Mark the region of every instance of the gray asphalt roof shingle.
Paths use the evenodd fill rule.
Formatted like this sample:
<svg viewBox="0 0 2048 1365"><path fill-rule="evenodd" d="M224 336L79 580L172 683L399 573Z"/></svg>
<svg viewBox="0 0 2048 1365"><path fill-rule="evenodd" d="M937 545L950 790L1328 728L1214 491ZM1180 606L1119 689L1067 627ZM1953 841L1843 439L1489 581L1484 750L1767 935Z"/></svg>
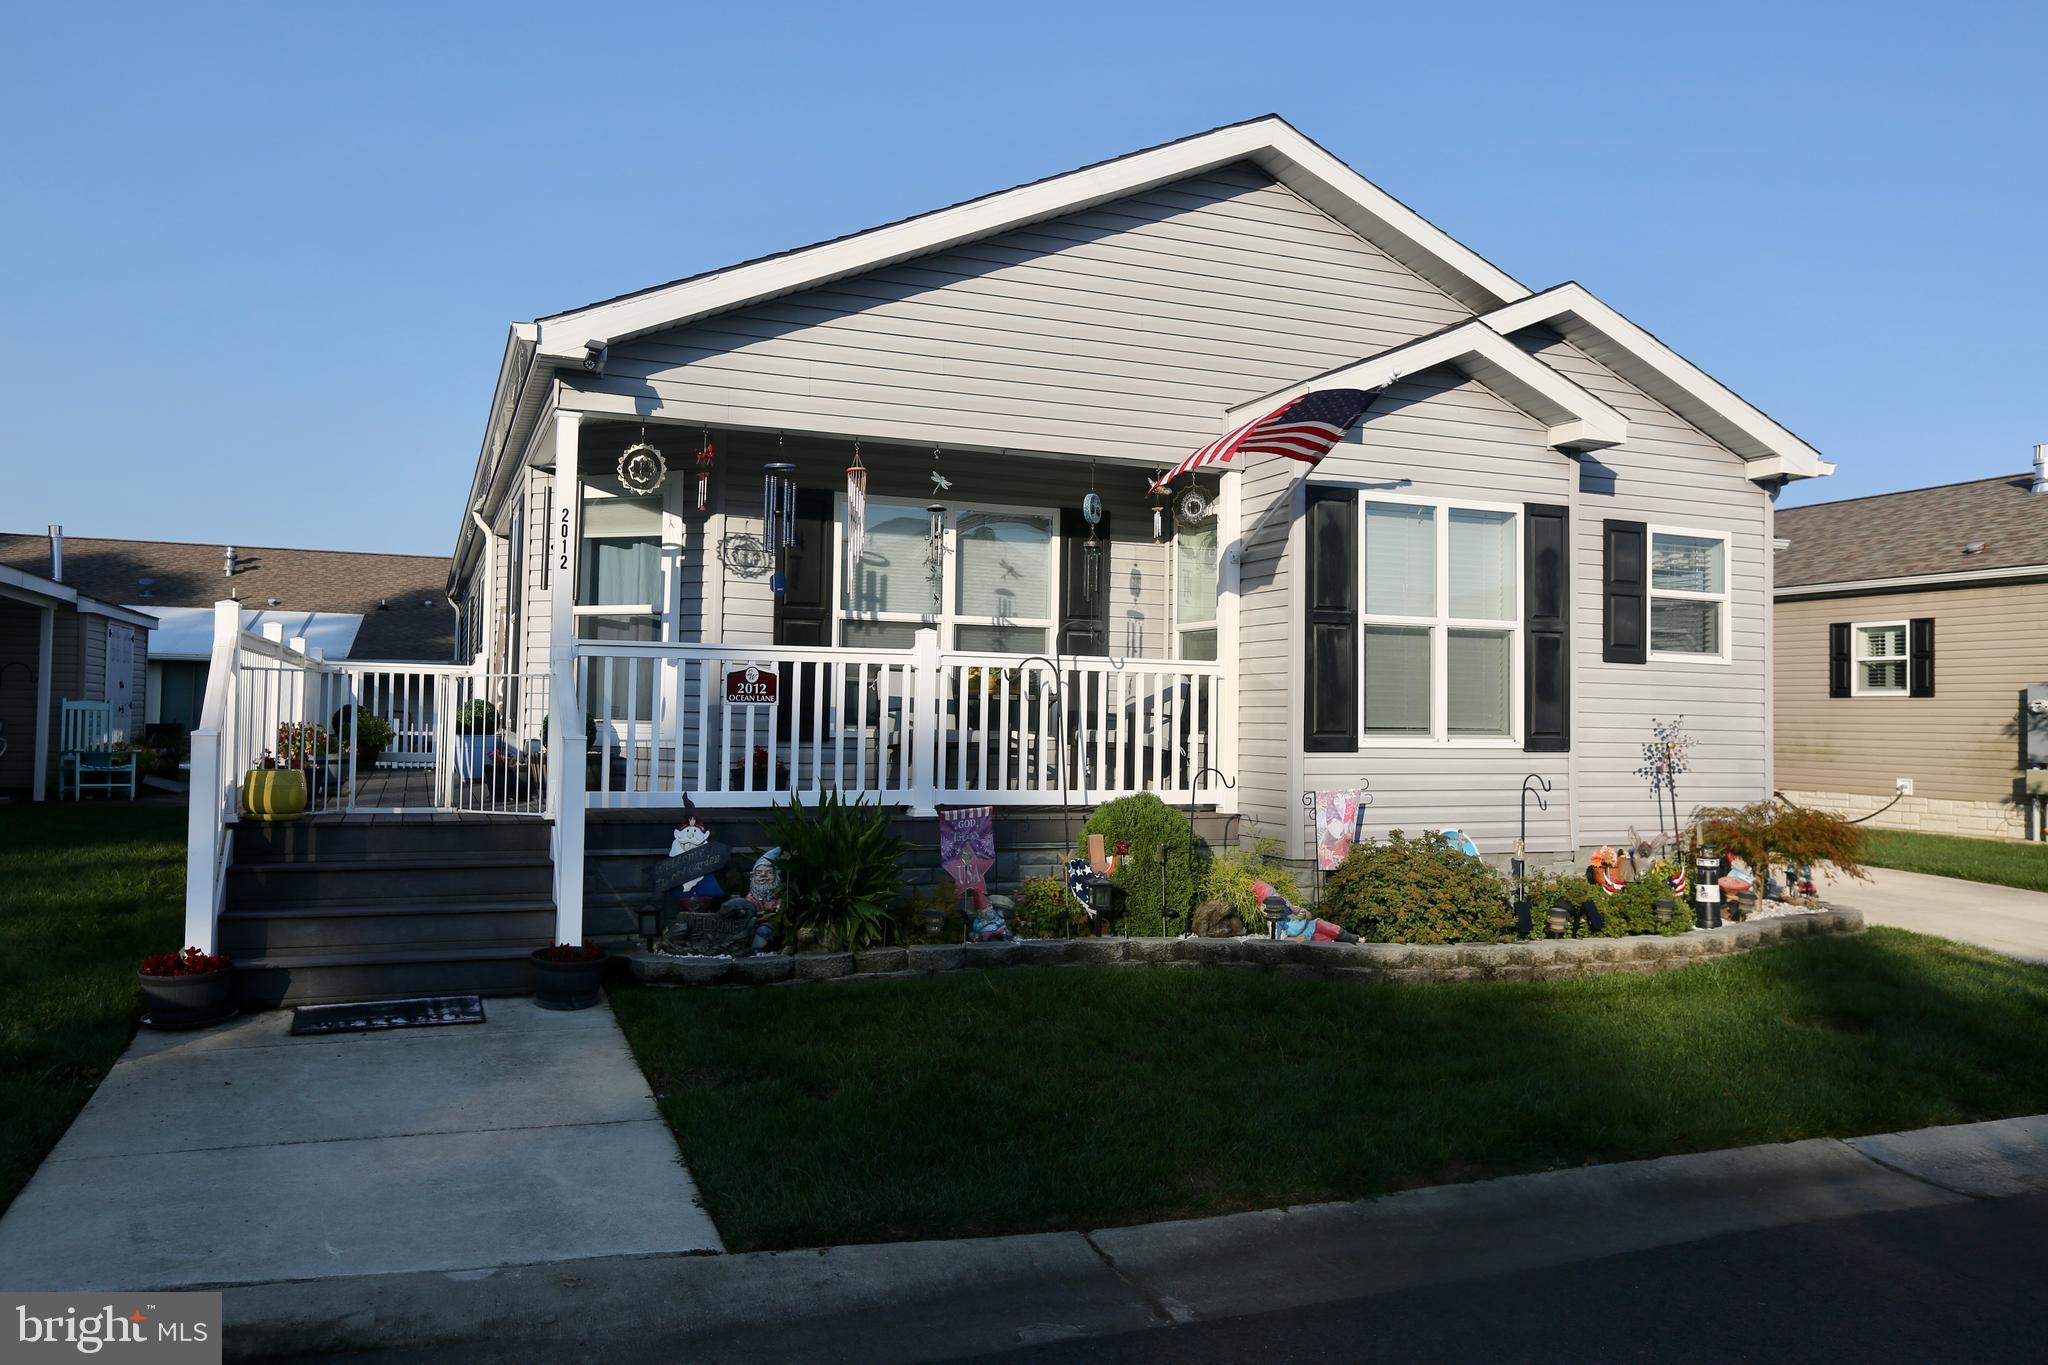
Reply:
<svg viewBox="0 0 2048 1365"><path fill-rule="evenodd" d="M248 609L262 609L276 596L279 610L361 614L363 621L349 655L361 659L446 662L452 655L455 614L444 597L450 562L445 556L420 556L237 545L237 569L232 579L223 574L224 545L65 536L63 581L82 592L106 602L140 607L204 607L234 592ZM46 534L0 533L0 564L45 576L50 572L50 543ZM146 594L139 580L146 575L154 580Z"/></svg>
<svg viewBox="0 0 2048 1365"><path fill-rule="evenodd" d="M1781 510L1776 515L1776 535L1789 543L1775 558L1775 582L1779 588L1947 573L1960 573L2048 564L2048 495L2030 496L2032 475L2027 473ZM1978 552L1964 553L1965 545L1981 540Z"/></svg>

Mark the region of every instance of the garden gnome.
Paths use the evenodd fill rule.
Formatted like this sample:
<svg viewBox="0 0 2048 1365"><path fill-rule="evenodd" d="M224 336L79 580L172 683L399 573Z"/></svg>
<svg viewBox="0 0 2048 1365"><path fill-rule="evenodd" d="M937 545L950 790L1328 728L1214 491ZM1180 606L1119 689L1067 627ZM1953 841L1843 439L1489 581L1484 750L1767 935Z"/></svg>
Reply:
<svg viewBox="0 0 2048 1365"><path fill-rule="evenodd" d="M1296 906L1267 883L1261 881L1254 884L1253 893L1269 919L1278 918L1282 938L1303 942L1359 942L1357 935L1332 922L1313 917L1306 909Z"/></svg>
<svg viewBox="0 0 2048 1365"><path fill-rule="evenodd" d="M685 796L685 821L674 828L669 854L672 858L701 847L710 840L710 831L697 820L693 804ZM723 890L715 875L708 874L694 882L674 888L670 893L673 898L680 901L702 900L717 901L723 898Z"/></svg>

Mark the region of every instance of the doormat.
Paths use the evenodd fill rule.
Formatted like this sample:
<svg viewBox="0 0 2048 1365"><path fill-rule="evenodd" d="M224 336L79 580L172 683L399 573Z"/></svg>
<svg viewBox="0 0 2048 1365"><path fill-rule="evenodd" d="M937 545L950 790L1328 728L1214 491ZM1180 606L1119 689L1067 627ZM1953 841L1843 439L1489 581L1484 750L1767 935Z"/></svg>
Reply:
<svg viewBox="0 0 2048 1365"><path fill-rule="evenodd" d="M295 1007L291 1035L322 1034L458 1024L481 1024L487 1022L480 998L476 994Z"/></svg>

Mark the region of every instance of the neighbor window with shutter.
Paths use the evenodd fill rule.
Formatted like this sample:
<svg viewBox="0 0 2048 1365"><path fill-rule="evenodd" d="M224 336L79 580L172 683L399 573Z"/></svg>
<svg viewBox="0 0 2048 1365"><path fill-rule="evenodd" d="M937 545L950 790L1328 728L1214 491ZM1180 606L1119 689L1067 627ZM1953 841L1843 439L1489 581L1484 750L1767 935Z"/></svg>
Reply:
<svg viewBox="0 0 2048 1365"><path fill-rule="evenodd" d="M1852 696L1907 696L1909 692L1908 663L1908 622L1901 620L1881 623L1857 623L1852 626Z"/></svg>
<svg viewBox="0 0 2048 1365"><path fill-rule="evenodd" d="M1725 533L1651 527L1649 531L1649 655L1654 658L1727 661L1728 657L1728 539Z"/></svg>
<svg viewBox="0 0 2048 1365"><path fill-rule="evenodd" d="M1522 568L1521 509L1487 504L1434 502L1363 495L1361 519L1362 734L1368 742L1517 742L1521 724Z"/></svg>

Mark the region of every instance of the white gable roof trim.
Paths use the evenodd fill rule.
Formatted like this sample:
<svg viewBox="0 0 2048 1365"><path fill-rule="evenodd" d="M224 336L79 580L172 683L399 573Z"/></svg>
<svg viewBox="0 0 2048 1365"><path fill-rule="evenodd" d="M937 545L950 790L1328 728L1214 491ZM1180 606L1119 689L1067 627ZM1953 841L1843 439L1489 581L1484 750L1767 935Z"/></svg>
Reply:
<svg viewBox="0 0 2048 1365"><path fill-rule="evenodd" d="M1275 114L1179 140L849 236L687 279L538 320L538 349L543 356L580 363L589 342L608 345L1018 228L1076 212L1239 161L1248 161L1478 312L1527 296L1525 287L1360 175Z"/></svg>
<svg viewBox="0 0 2048 1365"><path fill-rule="evenodd" d="M1626 439L1628 424L1624 416L1582 386L1525 351L1479 320L1461 323L1252 400L1227 412L1226 427L1234 427L1312 389L1347 388L1378 389L1404 376L1445 365L1455 367L1549 428L1549 444L1565 449L1590 450L1619 444Z"/></svg>
<svg viewBox="0 0 2048 1365"><path fill-rule="evenodd" d="M1744 459L1750 479L1821 477L1835 469L1816 449L1573 281L1486 312L1481 320L1504 336L1538 324L1546 326Z"/></svg>

